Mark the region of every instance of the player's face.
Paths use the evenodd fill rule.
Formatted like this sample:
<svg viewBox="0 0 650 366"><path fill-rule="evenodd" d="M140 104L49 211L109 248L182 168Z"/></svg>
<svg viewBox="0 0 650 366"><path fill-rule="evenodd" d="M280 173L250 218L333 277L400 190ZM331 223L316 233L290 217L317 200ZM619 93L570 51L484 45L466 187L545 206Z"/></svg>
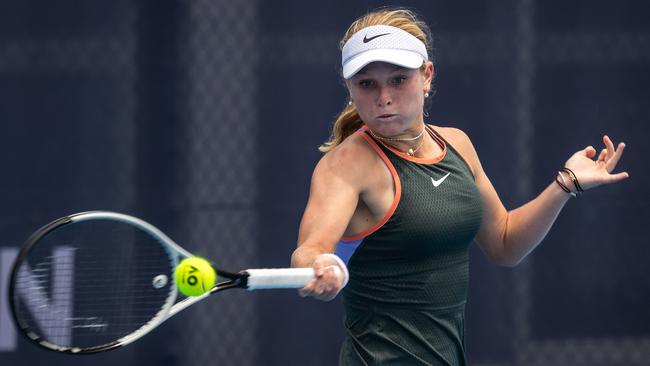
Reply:
<svg viewBox="0 0 650 366"><path fill-rule="evenodd" d="M414 132L419 133L421 128L424 99L424 93L429 90L433 68L432 64L428 62L425 72L415 69L410 69L383 62L372 62L350 79L346 81L351 97L361 118L370 129L383 136L397 136Z"/></svg>

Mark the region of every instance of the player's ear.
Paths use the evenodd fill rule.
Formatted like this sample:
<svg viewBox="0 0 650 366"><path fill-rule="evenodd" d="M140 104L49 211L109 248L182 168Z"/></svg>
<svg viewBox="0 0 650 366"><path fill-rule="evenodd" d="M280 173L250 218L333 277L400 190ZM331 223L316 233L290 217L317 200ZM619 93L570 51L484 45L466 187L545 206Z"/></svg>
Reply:
<svg viewBox="0 0 650 366"><path fill-rule="evenodd" d="M427 60L424 66L424 73L423 71L424 76L423 89L425 93L430 92L431 90L431 86L433 79L435 76L435 68L432 62Z"/></svg>

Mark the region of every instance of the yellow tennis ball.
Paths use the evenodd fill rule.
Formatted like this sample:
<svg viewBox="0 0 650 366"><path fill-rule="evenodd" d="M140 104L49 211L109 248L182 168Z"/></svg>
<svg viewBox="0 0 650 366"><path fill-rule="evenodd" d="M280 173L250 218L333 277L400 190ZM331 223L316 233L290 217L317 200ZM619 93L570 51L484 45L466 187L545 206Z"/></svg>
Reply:
<svg viewBox="0 0 650 366"><path fill-rule="evenodd" d="M211 290L215 283L217 275L215 271L208 261L199 257L193 257L182 260L176 268L174 276L177 287L185 296L199 296Z"/></svg>

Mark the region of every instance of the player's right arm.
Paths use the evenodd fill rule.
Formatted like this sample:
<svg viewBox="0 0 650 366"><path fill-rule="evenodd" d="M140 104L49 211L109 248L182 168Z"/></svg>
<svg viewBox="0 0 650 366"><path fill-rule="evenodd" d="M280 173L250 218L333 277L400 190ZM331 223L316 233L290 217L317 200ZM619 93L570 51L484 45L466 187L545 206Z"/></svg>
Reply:
<svg viewBox="0 0 650 366"><path fill-rule="evenodd" d="M371 164L365 160L371 158L367 148L360 143L360 138L351 137L341 145L324 155L313 172L308 202L300 224L298 246L291 258L291 267L314 267L316 279L307 284L299 293L303 296L312 296L321 300L332 300L344 285L341 271L336 271L334 267L340 264L329 254L334 252L356 209L359 198L365 188L367 170Z"/></svg>

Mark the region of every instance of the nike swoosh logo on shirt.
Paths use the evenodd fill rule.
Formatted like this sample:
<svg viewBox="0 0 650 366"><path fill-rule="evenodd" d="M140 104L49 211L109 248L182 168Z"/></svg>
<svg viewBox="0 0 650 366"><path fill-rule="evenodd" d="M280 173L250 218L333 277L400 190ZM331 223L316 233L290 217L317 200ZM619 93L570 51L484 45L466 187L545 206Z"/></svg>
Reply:
<svg viewBox="0 0 650 366"><path fill-rule="evenodd" d="M383 33L385 34L381 34L373 36L368 38L366 34L363 39L363 43L367 43L371 41L376 38L386 35L390 34L391 33Z"/></svg>
<svg viewBox="0 0 650 366"><path fill-rule="evenodd" d="M431 182L432 181L434 187L437 187L450 175L449 171L446 175L441 178L437 180L434 180L432 176L431 178Z"/></svg>

